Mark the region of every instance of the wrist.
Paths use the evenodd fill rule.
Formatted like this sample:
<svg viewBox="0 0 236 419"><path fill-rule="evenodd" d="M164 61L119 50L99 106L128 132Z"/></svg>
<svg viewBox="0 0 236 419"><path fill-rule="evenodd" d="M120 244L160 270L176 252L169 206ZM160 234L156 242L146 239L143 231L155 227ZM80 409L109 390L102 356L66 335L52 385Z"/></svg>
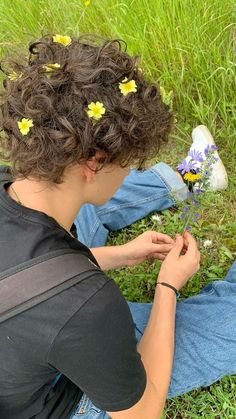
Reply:
<svg viewBox="0 0 236 419"><path fill-rule="evenodd" d="M122 244L124 245L119 245L113 246L116 248L117 266L119 268L126 267L127 265L127 255L126 244Z"/></svg>
<svg viewBox="0 0 236 419"><path fill-rule="evenodd" d="M180 296L180 294L177 288L167 282L161 281L158 280L156 284L156 286L163 287L167 288L168 289L173 292L176 296L176 298L179 298Z"/></svg>
<svg viewBox="0 0 236 419"><path fill-rule="evenodd" d="M169 289L164 287L158 286L157 286L155 290L155 296L159 298L158 299L165 301L172 301L175 305L177 301L175 293Z"/></svg>

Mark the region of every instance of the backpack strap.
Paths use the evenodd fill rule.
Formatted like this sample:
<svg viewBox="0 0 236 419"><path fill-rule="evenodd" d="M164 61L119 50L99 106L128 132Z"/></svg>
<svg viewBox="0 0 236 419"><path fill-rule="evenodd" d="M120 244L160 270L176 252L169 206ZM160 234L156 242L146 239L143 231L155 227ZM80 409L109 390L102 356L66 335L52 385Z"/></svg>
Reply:
<svg viewBox="0 0 236 419"><path fill-rule="evenodd" d="M101 273L100 268L86 256L71 249L61 249L35 258L7 270L0 275L0 323L1 323L14 316L48 299L83 280L95 273Z"/></svg>

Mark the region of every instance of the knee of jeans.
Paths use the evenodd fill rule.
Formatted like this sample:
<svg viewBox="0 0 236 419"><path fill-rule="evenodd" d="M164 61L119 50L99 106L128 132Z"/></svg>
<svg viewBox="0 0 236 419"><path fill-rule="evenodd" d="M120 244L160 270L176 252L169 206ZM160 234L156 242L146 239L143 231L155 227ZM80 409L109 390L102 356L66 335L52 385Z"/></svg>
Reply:
<svg viewBox="0 0 236 419"><path fill-rule="evenodd" d="M225 280L226 281L234 283L236 283L236 261L235 261L232 266L229 270L226 275Z"/></svg>

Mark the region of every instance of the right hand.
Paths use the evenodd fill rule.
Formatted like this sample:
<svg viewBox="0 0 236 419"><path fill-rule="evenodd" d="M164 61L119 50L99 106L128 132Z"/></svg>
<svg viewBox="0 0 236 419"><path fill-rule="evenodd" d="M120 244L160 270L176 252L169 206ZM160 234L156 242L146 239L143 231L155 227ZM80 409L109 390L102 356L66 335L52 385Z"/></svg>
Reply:
<svg viewBox="0 0 236 419"><path fill-rule="evenodd" d="M199 270L200 264L200 253L198 249L196 241L189 232L185 232L183 236L179 235L176 236L176 241L174 246L167 256L162 264L158 277L158 282L164 282L168 283L174 286L178 291L182 288L188 280L190 278ZM186 251L184 255L180 254L185 246Z"/></svg>

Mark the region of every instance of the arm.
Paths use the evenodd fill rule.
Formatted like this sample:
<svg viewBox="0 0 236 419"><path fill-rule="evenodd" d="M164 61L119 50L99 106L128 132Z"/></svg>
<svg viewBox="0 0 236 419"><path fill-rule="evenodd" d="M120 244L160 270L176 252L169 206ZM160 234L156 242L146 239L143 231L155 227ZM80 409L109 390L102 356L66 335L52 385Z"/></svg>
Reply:
<svg viewBox="0 0 236 419"><path fill-rule="evenodd" d="M102 270L117 269L126 266L131 266L142 262L148 258L155 258L163 260L172 248L175 241L167 235L151 231L147 231L124 245L100 247L90 249Z"/></svg>
<svg viewBox="0 0 236 419"><path fill-rule="evenodd" d="M156 289L153 306L147 327L141 340L138 346L138 350L141 355L147 376L147 383L145 391L141 399L132 407L124 411L116 412L108 412L112 419L142 419L146 417L150 419L160 419L164 407L169 385L173 359L174 345L175 314L176 310L176 297L173 291L158 284ZM176 244L171 252L170 252L162 266L158 279L161 281L170 283L179 290L185 283L199 268L199 253L195 242L191 235L187 233L188 249L184 256L179 256L183 247L183 238L178 237Z"/></svg>
<svg viewBox="0 0 236 419"><path fill-rule="evenodd" d="M159 286L157 285L151 315L144 334L138 346L138 350L141 355L147 376L147 382L145 391L142 397L136 405L126 411L116 412L108 412L112 419L142 419L146 417L150 419L160 419L164 407L169 384L172 366L174 346L174 329L176 305L176 297L174 292L170 289Z"/></svg>
<svg viewBox="0 0 236 419"><path fill-rule="evenodd" d="M117 269L122 267L125 266L125 254L124 250L123 245L119 245L117 246L107 246L94 248L90 248L90 250L94 256L102 270L105 271L111 269Z"/></svg>

